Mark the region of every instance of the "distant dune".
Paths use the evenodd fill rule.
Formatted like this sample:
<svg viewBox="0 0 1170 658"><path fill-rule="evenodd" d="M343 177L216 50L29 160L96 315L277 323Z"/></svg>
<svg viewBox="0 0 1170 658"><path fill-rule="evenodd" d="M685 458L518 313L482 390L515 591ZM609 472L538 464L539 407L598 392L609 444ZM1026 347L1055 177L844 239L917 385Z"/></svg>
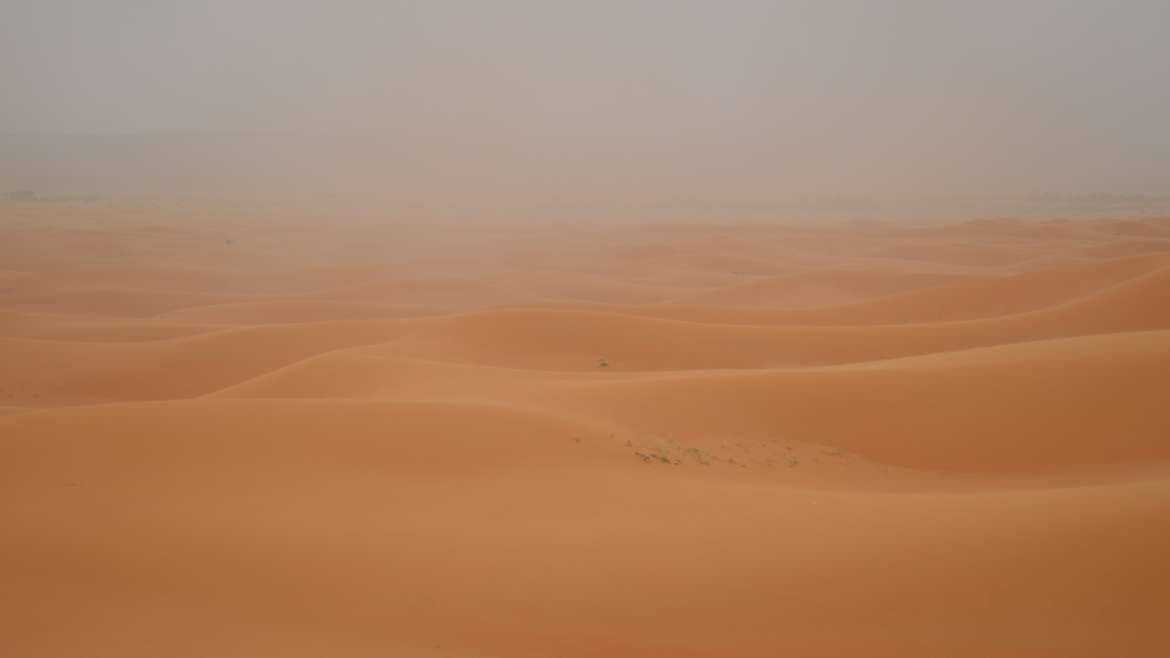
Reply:
<svg viewBox="0 0 1170 658"><path fill-rule="evenodd" d="M0 654L25 657L302 656L461 658L762 658L780 656L1161 657L1170 651L1170 222L983 220L949 225L634 225L618 226L341 224L318 228L299 222L88 204L0 204L0 517Z"/></svg>

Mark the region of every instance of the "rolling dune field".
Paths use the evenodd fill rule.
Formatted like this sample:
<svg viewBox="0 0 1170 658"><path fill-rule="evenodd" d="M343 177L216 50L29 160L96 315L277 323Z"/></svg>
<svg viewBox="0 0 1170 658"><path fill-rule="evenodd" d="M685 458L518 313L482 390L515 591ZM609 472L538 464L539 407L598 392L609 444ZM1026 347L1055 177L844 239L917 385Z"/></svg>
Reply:
<svg viewBox="0 0 1170 658"><path fill-rule="evenodd" d="M403 223L102 205L6 204L0 210L0 654L14 657L697 658L842 657L1156 657L1170 655L1170 219L798 224Z"/></svg>

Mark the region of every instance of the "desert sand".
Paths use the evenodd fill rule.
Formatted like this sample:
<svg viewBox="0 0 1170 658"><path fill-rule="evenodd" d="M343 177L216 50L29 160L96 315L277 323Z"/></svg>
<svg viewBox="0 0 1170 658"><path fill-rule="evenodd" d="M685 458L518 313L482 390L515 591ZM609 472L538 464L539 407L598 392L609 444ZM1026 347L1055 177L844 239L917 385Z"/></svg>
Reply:
<svg viewBox="0 0 1170 658"><path fill-rule="evenodd" d="M1170 656L1170 219L982 220L957 223L423 223L129 206L9 203L0 214L0 654L13 657L726 658L877 656L1081 657Z"/></svg>

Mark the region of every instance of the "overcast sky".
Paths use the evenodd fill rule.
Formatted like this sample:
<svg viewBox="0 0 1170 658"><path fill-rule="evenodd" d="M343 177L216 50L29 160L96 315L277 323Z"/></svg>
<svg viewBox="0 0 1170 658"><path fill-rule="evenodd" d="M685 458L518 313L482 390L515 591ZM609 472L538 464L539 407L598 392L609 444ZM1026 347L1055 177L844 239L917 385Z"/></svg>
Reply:
<svg viewBox="0 0 1170 658"><path fill-rule="evenodd" d="M935 200L1090 194L1170 195L1170 3L1165 0L807 0L591 0L306 1L298 0L6 0L0 4L0 129L10 144L0 156L0 185L172 192L277 194L312 183L333 195L364 195L398 206L509 210L702 204L731 208L827 199L896 209ZM91 136L30 141L29 134Z"/></svg>

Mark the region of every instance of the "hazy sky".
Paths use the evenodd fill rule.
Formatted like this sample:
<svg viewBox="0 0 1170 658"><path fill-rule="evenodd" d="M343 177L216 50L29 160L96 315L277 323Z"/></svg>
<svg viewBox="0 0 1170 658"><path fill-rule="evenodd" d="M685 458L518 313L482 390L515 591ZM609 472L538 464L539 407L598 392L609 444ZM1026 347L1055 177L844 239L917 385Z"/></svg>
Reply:
<svg viewBox="0 0 1170 658"><path fill-rule="evenodd" d="M424 1L176 0L5 0L0 3L0 132L10 136L0 163L0 187L22 184L116 192L287 193L311 188L336 195L364 195L408 207L519 209L704 204L720 207L855 200L894 209L928 201L1095 193L1170 195L1170 3L1166 0L822 0ZM100 138L12 138L30 134L106 135Z"/></svg>

